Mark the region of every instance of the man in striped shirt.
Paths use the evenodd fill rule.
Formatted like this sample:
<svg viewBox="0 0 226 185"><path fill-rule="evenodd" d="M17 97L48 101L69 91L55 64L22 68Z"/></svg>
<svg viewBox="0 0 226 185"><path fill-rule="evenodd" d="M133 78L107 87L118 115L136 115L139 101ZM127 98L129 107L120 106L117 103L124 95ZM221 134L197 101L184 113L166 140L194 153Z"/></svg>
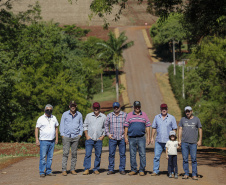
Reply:
<svg viewBox="0 0 226 185"><path fill-rule="evenodd" d="M136 156L137 148L139 153L140 159L140 164L139 173L140 177L145 175L144 173L146 165L146 144L144 143L150 144L150 128L151 124L146 114L146 113L141 111L141 105L140 101L135 101L134 104L134 111L128 113L126 120L124 124L125 128L125 141L127 145L129 142L130 155L131 173L130 171L129 175L136 175L137 173L137 167ZM146 139L145 137L145 133L147 134ZM128 138L127 136L128 133Z"/></svg>
<svg viewBox="0 0 226 185"><path fill-rule="evenodd" d="M114 174L114 171L115 155L116 150L117 144L119 148L120 160L119 170L121 175L125 175L125 169L126 157L125 153L126 151L126 147L124 137L124 127L123 125L125 121L127 115L128 114L120 110L120 105L118 102L114 102L113 105L113 107L114 111L108 114L105 123L105 132L106 134L109 138L109 164L108 168L109 170L107 174L108 175Z"/></svg>

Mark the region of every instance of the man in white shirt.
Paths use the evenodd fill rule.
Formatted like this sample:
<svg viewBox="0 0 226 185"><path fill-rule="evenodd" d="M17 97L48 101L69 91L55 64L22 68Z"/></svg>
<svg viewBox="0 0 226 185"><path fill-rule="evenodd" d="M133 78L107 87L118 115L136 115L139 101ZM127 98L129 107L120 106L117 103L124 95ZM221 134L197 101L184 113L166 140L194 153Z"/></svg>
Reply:
<svg viewBox="0 0 226 185"><path fill-rule="evenodd" d="M39 169L40 177L51 176L56 176L56 175L52 173L52 169L51 169L54 147L58 142L58 127L59 123L54 115L52 115L53 106L49 104L48 103L45 107L44 112L46 112L42 116L38 118L36 125L35 131L36 145L41 147L40 148L40 158ZM41 132L40 133L40 134L37 133ZM38 137L39 134L39 139Z"/></svg>

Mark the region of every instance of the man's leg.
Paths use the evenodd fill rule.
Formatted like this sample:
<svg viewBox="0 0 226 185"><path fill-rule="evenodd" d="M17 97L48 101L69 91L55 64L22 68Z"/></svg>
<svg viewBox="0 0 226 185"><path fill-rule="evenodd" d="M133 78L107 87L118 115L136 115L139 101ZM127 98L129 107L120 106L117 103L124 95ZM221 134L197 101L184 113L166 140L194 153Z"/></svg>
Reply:
<svg viewBox="0 0 226 185"><path fill-rule="evenodd" d="M117 144L117 140L109 139L109 163L108 170L113 172L114 170L115 159L115 155Z"/></svg>
<svg viewBox="0 0 226 185"><path fill-rule="evenodd" d="M53 153L54 153L55 139L51 141L48 141L48 148L47 157L46 172L47 175L51 173L52 171L51 167L52 163Z"/></svg>
<svg viewBox="0 0 226 185"><path fill-rule="evenodd" d="M158 174L159 172L159 164L161 155L165 146L164 147L164 143L161 143L155 142L155 147L154 151L155 155L153 161L153 173L154 173Z"/></svg>
<svg viewBox="0 0 226 185"><path fill-rule="evenodd" d="M136 172L137 172L137 166L136 157L137 147L137 143L136 138L133 138L129 137L129 145L130 155L130 159L131 171Z"/></svg>
<svg viewBox="0 0 226 185"><path fill-rule="evenodd" d="M121 139L123 140L118 141L119 150L120 160L119 171L122 172L120 171L125 171L126 157L125 152L126 154L126 148L125 139Z"/></svg>
<svg viewBox="0 0 226 185"><path fill-rule="evenodd" d="M83 166L84 166L84 170L89 170L91 166L91 160L92 150L94 145L94 141L91 139L87 140L85 142L85 150L86 150Z"/></svg>
<svg viewBox="0 0 226 185"><path fill-rule="evenodd" d="M192 164L192 177L195 176L197 176L197 162L196 158L197 150L197 144L191 144L189 145L190 149L190 153Z"/></svg>
<svg viewBox="0 0 226 185"><path fill-rule="evenodd" d="M146 145L146 140L145 136L138 138L138 148L140 160L140 165L139 172L143 172L145 171L146 163L146 147L145 149Z"/></svg>
<svg viewBox="0 0 226 185"><path fill-rule="evenodd" d="M181 143L181 147L183 160L183 167L185 174L185 175L189 176L189 166L188 162L189 148L189 144L187 143Z"/></svg>
<svg viewBox="0 0 226 185"><path fill-rule="evenodd" d="M70 149L70 142L71 138L65 137L62 138L63 146L63 150L62 165L62 169L63 173L65 171L67 171L67 165L68 157Z"/></svg>
<svg viewBox="0 0 226 185"><path fill-rule="evenodd" d="M48 149L48 148L47 144L45 140L40 140L40 156L39 171L40 175L42 175L46 173L44 172L46 168L46 160L45 160Z"/></svg>
<svg viewBox="0 0 226 185"><path fill-rule="evenodd" d="M76 164L77 160L77 149L80 137L81 136L78 136L72 139L71 140L71 166L70 171L74 171L75 169Z"/></svg>
<svg viewBox="0 0 226 185"><path fill-rule="evenodd" d="M99 170L100 166L101 159L102 147L102 140L98 140L94 142L95 144L94 143L95 153L95 158L93 171Z"/></svg>

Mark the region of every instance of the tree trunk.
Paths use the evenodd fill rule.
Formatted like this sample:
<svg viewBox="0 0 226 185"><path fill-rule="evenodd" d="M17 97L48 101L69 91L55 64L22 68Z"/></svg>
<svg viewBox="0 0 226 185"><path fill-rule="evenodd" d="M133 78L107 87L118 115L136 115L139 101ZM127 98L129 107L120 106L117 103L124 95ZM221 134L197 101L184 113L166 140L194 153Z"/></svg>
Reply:
<svg viewBox="0 0 226 185"><path fill-rule="evenodd" d="M173 38L173 55L174 69L174 75L176 75L176 67L175 54L175 42Z"/></svg>
<svg viewBox="0 0 226 185"><path fill-rule="evenodd" d="M103 72L101 72L101 93L103 93Z"/></svg>
<svg viewBox="0 0 226 185"><path fill-rule="evenodd" d="M119 84L118 75L119 71L118 70L118 66L116 66L116 101L119 102Z"/></svg>

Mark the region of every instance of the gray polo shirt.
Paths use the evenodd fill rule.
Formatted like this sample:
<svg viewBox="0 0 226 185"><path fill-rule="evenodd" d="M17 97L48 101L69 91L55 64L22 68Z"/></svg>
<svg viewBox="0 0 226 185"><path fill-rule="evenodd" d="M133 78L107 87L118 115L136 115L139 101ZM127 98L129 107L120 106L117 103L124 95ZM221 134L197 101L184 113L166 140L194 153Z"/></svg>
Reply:
<svg viewBox="0 0 226 185"><path fill-rule="evenodd" d="M202 126L200 121L199 118L194 116L192 119L189 119L185 117L182 117L182 118L179 123L179 127L182 127L182 138L181 142L192 143L197 143L198 135L198 128L201 128Z"/></svg>
<svg viewBox="0 0 226 185"><path fill-rule="evenodd" d="M104 124L106 120L106 116L102 113L101 113L97 116L96 116L93 111L92 113L87 114L87 115L83 124L84 131L88 130L88 134L91 138L91 139L96 141L100 137L105 135L105 129Z"/></svg>

